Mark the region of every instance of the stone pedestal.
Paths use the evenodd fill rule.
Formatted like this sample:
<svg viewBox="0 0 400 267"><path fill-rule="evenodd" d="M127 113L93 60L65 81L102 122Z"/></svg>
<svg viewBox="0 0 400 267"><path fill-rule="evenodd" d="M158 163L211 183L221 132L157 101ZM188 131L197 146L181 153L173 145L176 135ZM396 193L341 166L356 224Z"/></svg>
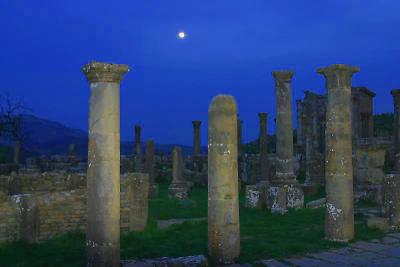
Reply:
<svg viewBox="0 0 400 267"><path fill-rule="evenodd" d="M239 200L238 197L238 171L237 136L237 106L233 97L228 95L219 95L213 98L208 110L209 118L208 163L208 250L211 262L215 265L231 264L239 256L240 250Z"/></svg>
<svg viewBox="0 0 400 267"><path fill-rule="evenodd" d="M127 174L128 196L128 200L130 201L129 208L129 231L144 231L147 225L148 217L148 204L149 182L149 175L141 173L131 173Z"/></svg>
<svg viewBox="0 0 400 267"><path fill-rule="evenodd" d="M185 180L184 175L184 163L182 153L182 149L179 147L174 147L172 155L173 159L173 179L171 184L168 189L169 193L169 197L181 199L183 199L187 198L190 187L187 181Z"/></svg>
<svg viewBox="0 0 400 267"><path fill-rule="evenodd" d="M158 196L158 185L155 180L155 176L156 176L155 172L154 151L154 141L152 140L148 140L146 146L146 155L145 168L145 172L149 174L149 197L152 198L157 198Z"/></svg>
<svg viewBox="0 0 400 267"><path fill-rule="evenodd" d="M267 193L267 203L272 212L285 213L288 208L300 208L304 206L304 195L301 187L297 180L294 173L293 156L293 139L292 106L291 81L294 73L291 71L275 71L272 74L275 79L276 93L276 134L277 138L276 149L276 175L272 181Z"/></svg>
<svg viewBox="0 0 400 267"><path fill-rule="evenodd" d="M120 263L120 82L128 69L128 65L118 65L96 62L92 62L83 67L83 72L90 84L89 142L88 149L87 197L87 209L88 213L86 235L86 267L118 267Z"/></svg>
<svg viewBox="0 0 400 267"><path fill-rule="evenodd" d="M265 207L267 203L267 190L269 186L268 182L261 182L254 185L250 185L246 186L246 199L245 206L246 208L255 209L260 209L265 208Z"/></svg>
<svg viewBox="0 0 400 267"><path fill-rule="evenodd" d="M200 131L201 121L194 121L192 122L193 126L194 133L193 138L193 152L195 156L197 156L201 154Z"/></svg>
<svg viewBox="0 0 400 267"><path fill-rule="evenodd" d="M331 65L329 67L318 69L318 73L324 75L326 79L326 85L328 97L326 120L326 190L327 198L325 222L325 235L326 239L334 241L348 241L354 239L354 220L353 197L353 177L352 154L352 135L351 112L351 79L353 74L360 70L355 67L344 65Z"/></svg>

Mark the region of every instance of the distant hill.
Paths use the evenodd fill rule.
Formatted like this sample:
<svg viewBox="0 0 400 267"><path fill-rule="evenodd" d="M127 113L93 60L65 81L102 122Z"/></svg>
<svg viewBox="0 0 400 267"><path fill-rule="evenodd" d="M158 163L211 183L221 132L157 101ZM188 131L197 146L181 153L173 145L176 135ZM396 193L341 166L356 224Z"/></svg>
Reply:
<svg viewBox="0 0 400 267"><path fill-rule="evenodd" d="M76 147L77 154L83 158L87 158L88 136L86 131L70 128L58 122L47 120L31 115L23 115L23 127L26 134L26 140L24 145L22 154L23 158L34 156L47 155L47 156L59 154L62 155L67 153L68 145L74 143ZM155 144L155 149L156 153L161 153L170 154L175 144ZM121 154L125 155L129 155L133 153L133 143L129 142L121 142ZM0 150L8 153L12 150L5 148L13 146L13 142L3 137L0 137L0 145L4 148ZM190 155L192 152L192 147L180 145L185 155ZM8 161L12 158L8 155L0 155L0 162ZM145 144L143 141L143 151L145 151Z"/></svg>

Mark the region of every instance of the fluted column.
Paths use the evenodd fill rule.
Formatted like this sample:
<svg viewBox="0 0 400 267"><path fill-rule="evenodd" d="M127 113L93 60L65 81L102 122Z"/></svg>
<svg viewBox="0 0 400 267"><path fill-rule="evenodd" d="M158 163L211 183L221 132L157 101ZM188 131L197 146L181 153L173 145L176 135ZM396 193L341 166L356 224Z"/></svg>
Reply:
<svg viewBox="0 0 400 267"><path fill-rule="evenodd" d="M268 181L269 177L269 173L268 154L268 143L267 128L267 124L268 114L266 113L259 113L259 124L260 128L259 135L259 150L260 150L259 154L260 172L260 180L263 181Z"/></svg>
<svg viewBox="0 0 400 267"><path fill-rule="evenodd" d="M194 155L197 156L201 154L200 134L200 131L201 121L192 121L194 131L193 140L193 145Z"/></svg>
<svg viewBox="0 0 400 267"><path fill-rule="evenodd" d="M84 66L82 70L90 84L89 142L88 149L87 197L87 211L86 248L87 259L86 266L105 267L116 267L120 265L120 81L128 70L128 66L96 62L92 62Z"/></svg>
<svg viewBox="0 0 400 267"><path fill-rule="evenodd" d="M326 239L334 241L348 241L354 239L354 221L353 198L353 177L352 154L352 127L351 82L353 74L359 71L358 68L346 65L338 64L316 70L318 73L324 75L326 79L327 96L326 131L326 198L325 235Z"/></svg>
<svg viewBox="0 0 400 267"><path fill-rule="evenodd" d="M237 107L236 102L232 96L226 95L219 95L213 98L208 111L209 117L208 158L208 251L213 265L218 266L233 263L234 259L238 257L240 252L239 202L238 193L238 171L237 136Z"/></svg>

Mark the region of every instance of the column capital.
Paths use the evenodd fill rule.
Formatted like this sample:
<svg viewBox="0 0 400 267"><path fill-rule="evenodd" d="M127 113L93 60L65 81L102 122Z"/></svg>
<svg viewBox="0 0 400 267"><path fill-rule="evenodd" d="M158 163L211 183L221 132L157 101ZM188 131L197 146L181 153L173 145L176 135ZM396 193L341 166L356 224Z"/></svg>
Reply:
<svg viewBox="0 0 400 267"><path fill-rule="evenodd" d="M394 97L398 97L400 94L400 89L394 89L392 90L391 91L391 95Z"/></svg>
<svg viewBox="0 0 400 267"><path fill-rule="evenodd" d="M274 77L276 81L283 82L291 82L292 79L294 74L294 71L289 70L286 70L282 71L274 71L272 72L272 76Z"/></svg>
<svg viewBox="0 0 400 267"><path fill-rule="evenodd" d="M120 64L116 64L100 62L93 61L83 66L82 71L86 77L89 83L101 82L120 83L124 76L129 70L128 65Z"/></svg>
<svg viewBox="0 0 400 267"><path fill-rule="evenodd" d="M357 67L352 66L343 64L334 64L327 67L318 68L317 71L318 74L321 74L325 76L325 77L329 76L333 74L340 75L346 75L346 74L350 76L360 71L361 70Z"/></svg>
<svg viewBox="0 0 400 267"><path fill-rule="evenodd" d="M200 127L200 126L202 122L197 120L193 121L192 122L193 126L196 127Z"/></svg>

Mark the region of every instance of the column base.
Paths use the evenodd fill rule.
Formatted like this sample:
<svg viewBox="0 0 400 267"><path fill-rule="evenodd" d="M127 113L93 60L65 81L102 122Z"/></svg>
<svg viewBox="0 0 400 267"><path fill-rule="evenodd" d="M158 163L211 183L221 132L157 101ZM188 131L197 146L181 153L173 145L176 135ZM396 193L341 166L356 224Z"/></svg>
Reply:
<svg viewBox="0 0 400 267"><path fill-rule="evenodd" d="M188 183L184 182L182 183L173 183L169 186L168 190L168 194L170 198L185 199L188 197L188 194L190 190L190 186Z"/></svg>
<svg viewBox="0 0 400 267"><path fill-rule="evenodd" d="M273 213L285 214L289 208L296 208L296 209L304 207L304 195L303 190L300 184L295 180L290 180L288 181L275 181L271 183L267 190L267 196L266 200L267 202L267 206L271 211Z"/></svg>

